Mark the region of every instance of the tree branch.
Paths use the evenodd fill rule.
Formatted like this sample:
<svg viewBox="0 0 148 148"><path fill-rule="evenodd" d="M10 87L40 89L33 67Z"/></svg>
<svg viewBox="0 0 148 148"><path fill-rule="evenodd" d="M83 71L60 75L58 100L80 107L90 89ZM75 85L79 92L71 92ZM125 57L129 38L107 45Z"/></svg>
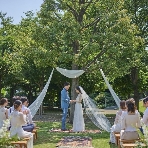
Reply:
<svg viewBox="0 0 148 148"><path fill-rule="evenodd" d="M93 0L90 0L84 9L86 11L88 7L89 7Z"/></svg>
<svg viewBox="0 0 148 148"><path fill-rule="evenodd" d="M53 12L57 18L59 18L61 21L61 17L55 12Z"/></svg>
<svg viewBox="0 0 148 148"><path fill-rule="evenodd" d="M100 18L95 19L93 22L92 22L89 24L85 25L82 29L90 27L96 24L100 21Z"/></svg>
<svg viewBox="0 0 148 148"><path fill-rule="evenodd" d="M99 67L97 68L102 69L102 67L99 63L99 65L97 65L97 67L95 67L91 69L88 69L84 72L87 73L93 73L91 72L97 69L95 68ZM98 63L97 62L97 64L98 64Z"/></svg>
<svg viewBox="0 0 148 148"><path fill-rule="evenodd" d="M75 9L74 9L66 3L67 7L70 9L76 20L78 20L78 14Z"/></svg>
<svg viewBox="0 0 148 148"><path fill-rule="evenodd" d="M87 65L82 69L85 71L91 66L92 62L93 63L101 56L108 50L106 49L104 50L102 50L96 57L95 56L93 60L89 61Z"/></svg>

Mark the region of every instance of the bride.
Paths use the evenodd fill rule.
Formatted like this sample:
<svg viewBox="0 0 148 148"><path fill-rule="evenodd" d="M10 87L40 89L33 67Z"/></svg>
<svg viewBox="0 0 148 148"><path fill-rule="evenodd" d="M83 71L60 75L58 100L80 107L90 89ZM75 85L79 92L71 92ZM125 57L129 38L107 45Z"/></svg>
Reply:
<svg viewBox="0 0 148 148"><path fill-rule="evenodd" d="M74 115L73 126L73 131L76 132L80 132L85 130L85 127L83 115L82 105L82 101L83 97L82 99L83 88L80 86L78 86L74 89L77 91L75 92L79 94L78 95L75 101L74 99L73 102L76 102L75 107Z"/></svg>

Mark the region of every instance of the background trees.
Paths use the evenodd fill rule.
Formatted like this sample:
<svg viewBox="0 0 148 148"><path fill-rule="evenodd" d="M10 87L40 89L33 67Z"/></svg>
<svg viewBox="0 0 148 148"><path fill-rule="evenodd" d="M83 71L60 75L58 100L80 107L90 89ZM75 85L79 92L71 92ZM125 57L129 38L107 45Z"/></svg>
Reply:
<svg viewBox="0 0 148 148"><path fill-rule="evenodd" d="M148 46L147 38L148 24L147 25L148 19L146 14L148 13L148 2L144 0L142 1L134 0L130 0L132 1L125 1L124 6L124 8L128 10L128 12L131 16L132 22L133 23L137 26L138 32L134 35L141 37L143 40L143 47L142 44L136 47L135 50L135 51L130 58L132 62L129 74L121 78L120 80L128 77L129 82L131 86L131 90L128 96L131 96L132 93L134 98L135 99L137 108L139 108L139 102L140 94L145 90L141 89L146 83L145 84L141 81L143 81L141 78L142 74L144 74L148 70L147 67L146 61L147 57L147 52L145 49L146 46ZM125 90L123 89L122 89L123 91ZM128 90L130 90L129 88ZM115 84L116 86L116 83Z"/></svg>
<svg viewBox="0 0 148 148"><path fill-rule="evenodd" d="M142 49L142 39L138 36L136 36L137 32L137 28L131 21L130 16L124 8L123 5L123 1L92 1L83 0L71 1L66 0L62 1L51 1L45 0L43 5L39 14L40 19L40 23L44 24L44 28L48 28L48 39L59 46L52 50L57 50L61 53L58 59L61 61L69 61L71 69L83 69L90 72L87 75L91 76L92 81L92 72L95 78L98 73L98 69L101 67L106 73L106 69L110 70L110 74L114 75L113 79L124 74L128 73L131 66L133 53L137 50L138 47ZM72 79L71 96L74 100L76 97L74 89L79 83L79 78L75 79ZM71 121L73 118L73 112L74 106L71 106ZM52 30L54 30L54 36L55 40L53 40L53 36L51 36ZM64 68L69 68L68 66ZM52 26L51 21L53 24Z"/></svg>

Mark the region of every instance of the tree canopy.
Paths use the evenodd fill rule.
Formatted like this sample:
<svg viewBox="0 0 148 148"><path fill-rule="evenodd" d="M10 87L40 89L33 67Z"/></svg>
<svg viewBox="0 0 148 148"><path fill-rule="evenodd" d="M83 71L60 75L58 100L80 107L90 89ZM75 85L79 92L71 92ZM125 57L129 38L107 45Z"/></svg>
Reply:
<svg viewBox="0 0 148 148"><path fill-rule="evenodd" d="M68 80L72 83L71 92L72 99L75 99L75 85L82 85L88 94L97 92L98 93L104 91L106 88L99 69L102 68L106 76L109 78L110 82L117 93L122 98L135 97L137 102L140 94L145 94L148 82L147 73L147 63L148 55L145 49L147 45L147 24L148 20L147 16L148 8L148 4L146 0L139 1L107 0L71 0L44 0L40 10L36 15L30 11L26 12L26 18L22 18L21 22L14 26L10 17L6 17L6 14L2 13L0 15L1 22L0 31L0 48L1 52L0 59L0 89L5 88L9 90L10 97L15 94L15 90L20 88L25 91L30 98L37 95L43 88L51 72L52 68L59 67L69 69L82 69L86 72L78 79L68 79L56 72L54 74L50 89L54 88L55 95L49 90L49 96L57 96L62 88L64 81Z"/></svg>

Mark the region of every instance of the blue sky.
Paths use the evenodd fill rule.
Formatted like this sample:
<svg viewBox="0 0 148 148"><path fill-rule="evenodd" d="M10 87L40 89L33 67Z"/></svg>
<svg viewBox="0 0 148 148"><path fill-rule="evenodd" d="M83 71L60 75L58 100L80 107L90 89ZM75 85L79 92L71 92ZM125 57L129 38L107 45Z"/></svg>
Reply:
<svg viewBox="0 0 148 148"><path fill-rule="evenodd" d="M20 22L21 18L21 16L24 17L25 17L25 16L24 12L31 11L36 12L40 10L40 7L43 2L43 0L0 0L0 11L4 12L2 13L7 13L7 16L13 17L13 23L16 24Z"/></svg>

